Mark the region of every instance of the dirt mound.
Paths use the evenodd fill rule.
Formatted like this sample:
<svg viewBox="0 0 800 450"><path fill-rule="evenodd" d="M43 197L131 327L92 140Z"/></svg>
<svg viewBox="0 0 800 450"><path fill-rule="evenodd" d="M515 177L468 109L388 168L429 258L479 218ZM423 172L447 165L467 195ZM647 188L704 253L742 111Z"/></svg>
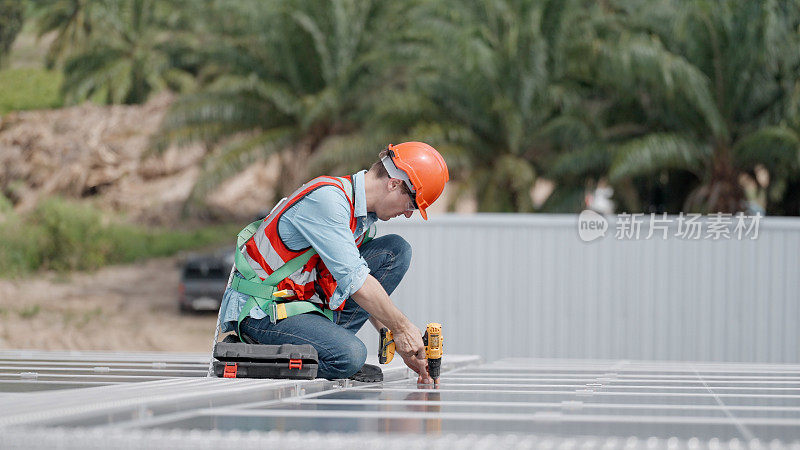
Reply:
<svg viewBox="0 0 800 450"><path fill-rule="evenodd" d="M124 105L102 106L89 103L61 109L10 113L0 120L0 190L22 211L32 208L42 197L52 195L89 199L102 208L121 213L133 222L167 225L180 221L182 207L198 177L205 150L201 145L170 149L159 155L147 155L151 140L173 100L173 96L165 93L156 96L143 105ZM265 165L257 165L219 188L210 200L212 211L218 214L234 214L247 217L269 205L275 176Z"/></svg>

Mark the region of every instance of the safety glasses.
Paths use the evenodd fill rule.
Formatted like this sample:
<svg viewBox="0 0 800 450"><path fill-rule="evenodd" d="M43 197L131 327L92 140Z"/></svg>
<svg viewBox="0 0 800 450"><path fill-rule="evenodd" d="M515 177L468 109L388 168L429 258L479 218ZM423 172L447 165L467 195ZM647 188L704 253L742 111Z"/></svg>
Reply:
<svg viewBox="0 0 800 450"><path fill-rule="evenodd" d="M407 207L407 210L417 210L419 209L416 201L415 194L411 192L407 185L406 185L404 181L401 185L404 192L409 196L410 200L409 207Z"/></svg>

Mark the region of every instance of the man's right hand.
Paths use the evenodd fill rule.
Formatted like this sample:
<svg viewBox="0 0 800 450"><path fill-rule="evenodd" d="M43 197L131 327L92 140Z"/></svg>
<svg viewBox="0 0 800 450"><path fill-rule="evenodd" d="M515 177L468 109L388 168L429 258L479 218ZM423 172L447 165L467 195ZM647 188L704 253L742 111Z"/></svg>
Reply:
<svg viewBox="0 0 800 450"><path fill-rule="evenodd" d="M427 363L425 349L422 339L422 332L415 325L412 325L400 332L393 333L396 351L401 355L406 365L419 375L418 383L432 384L434 383L427 371Z"/></svg>
<svg viewBox="0 0 800 450"><path fill-rule="evenodd" d="M425 348L422 339L422 334L420 330L411 323L409 326L401 331L397 331L393 332L396 351L406 357L415 357L419 359L425 359Z"/></svg>
<svg viewBox="0 0 800 450"><path fill-rule="evenodd" d="M377 322L377 329L384 325L391 330L394 336L395 351L400 354L408 367L420 375L421 383L434 383L427 371L427 363L424 344L422 340L422 332L408 320L392 302L380 283L372 275L368 275L363 286L352 295L353 299L374 318L373 324Z"/></svg>

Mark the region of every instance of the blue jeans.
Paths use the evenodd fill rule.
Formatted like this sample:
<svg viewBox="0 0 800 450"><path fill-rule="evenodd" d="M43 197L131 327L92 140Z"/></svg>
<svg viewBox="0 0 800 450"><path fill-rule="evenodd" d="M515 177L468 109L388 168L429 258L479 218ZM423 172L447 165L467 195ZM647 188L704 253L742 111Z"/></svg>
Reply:
<svg viewBox="0 0 800 450"><path fill-rule="evenodd" d="M355 335L369 317L369 313L361 308L353 299L349 298L340 312L334 312L334 323L318 313L307 313L290 317L273 324L269 318L259 319L247 318L241 321L240 331L261 344L277 345L284 344L310 344L317 350L319 358L318 376L327 379L346 378L357 372L364 364L367 354L366 345ZM360 253L367 262L371 275L379 281L388 294L392 293L400 282L409 267L411 256L411 246L399 235L386 235L369 241L360 247Z"/></svg>

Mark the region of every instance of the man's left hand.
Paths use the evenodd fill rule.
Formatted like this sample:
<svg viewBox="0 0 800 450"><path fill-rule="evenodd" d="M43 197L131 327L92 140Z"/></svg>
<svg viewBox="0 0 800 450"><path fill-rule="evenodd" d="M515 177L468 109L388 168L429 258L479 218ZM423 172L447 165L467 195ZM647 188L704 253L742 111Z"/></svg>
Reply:
<svg viewBox="0 0 800 450"><path fill-rule="evenodd" d="M438 384L438 380L433 380L430 376L428 372L427 365L427 359L421 359L417 358L413 355L406 357L408 356L401 355L406 365L413 371L418 374L417 384Z"/></svg>

